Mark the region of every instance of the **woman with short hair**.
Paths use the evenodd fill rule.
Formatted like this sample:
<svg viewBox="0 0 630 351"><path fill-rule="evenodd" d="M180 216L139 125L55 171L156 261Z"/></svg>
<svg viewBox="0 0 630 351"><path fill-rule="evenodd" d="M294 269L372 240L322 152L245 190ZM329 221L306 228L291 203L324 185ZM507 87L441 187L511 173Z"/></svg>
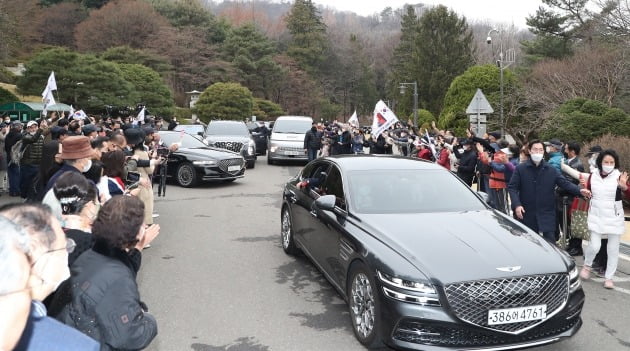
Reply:
<svg viewBox="0 0 630 351"><path fill-rule="evenodd" d="M155 225L147 228L144 223L144 205L137 197L127 196L115 196L103 205L93 225L92 231L95 241L93 248L87 251L77 259L71 268L70 284L72 291L72 300L62 309L58 319L86 334L101 343L101 350L134 350L146 348L157 334L157 324L155 318L147 312L146 307L140 300L136 277L140 267L142 248L159 234L159 226Z"/></svg>

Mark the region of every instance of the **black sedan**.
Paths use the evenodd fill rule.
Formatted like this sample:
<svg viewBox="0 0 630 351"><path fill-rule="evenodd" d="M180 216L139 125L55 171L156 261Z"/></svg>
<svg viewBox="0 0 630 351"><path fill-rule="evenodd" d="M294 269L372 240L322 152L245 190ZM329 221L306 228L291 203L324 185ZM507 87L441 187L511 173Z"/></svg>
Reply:
<svg viewBox="0 0 630 351"><path fill-rule="evenodd" d="M365 155L331 157L313 161L285 185L281 213L281 234L283 250L289 254L302 252L308 256L348 303L352 326L357 339L367 347L380 347L383 343L395 348L424 350L501 349L517 349L552 343L575 334L582 325L581 314L584 297L575 263L570 257L518 222L492 209L474 192L455 176L438 165L414 159Z"/></svg>
<svg viewBox="0 0 630 351"><path fill-rule="evenodd" d="M192 187L198 184L201 180L206 181L216 180L223 181L233 181L244 176L245 170L245 161L240 154L226 150L209 147L197 138L183 132L160 131L159 134L166 147L176 143L179 147L178 150L169 154L167 164L167 177L174 178L179 185L185 187Z"/></svg>

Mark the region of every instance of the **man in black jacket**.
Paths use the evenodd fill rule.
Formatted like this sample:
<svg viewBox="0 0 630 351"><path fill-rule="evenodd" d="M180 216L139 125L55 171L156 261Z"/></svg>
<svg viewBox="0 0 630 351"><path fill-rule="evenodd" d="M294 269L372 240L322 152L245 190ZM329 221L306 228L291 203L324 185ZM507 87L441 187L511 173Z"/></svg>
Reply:
<svg viewBox="0 0 630 351"><path fill-rule="evenodd" d="M453 152L458 160L457 174L467 185L472 186L476 167L477 163L477 155L472 148L473 141L470 139L464 139L459 142L459 144L463 149L462 153L459 148L455 147Z"/></svg>
<svg viewBox="0 0 630 351"><path fill-rule="evenodd" d="M321 149L322 143L321 141L322 137L321 133L317 129L317 123L313 122L310 130L306 132L304 142L304 147L307 151L308 157L308 161L316 160L318 151Z"/></svg>
<svg viewBox="0 0 630 351"><path fill-rule="evenodd" d="M36 180L39 173L39 169L42 158L44 141L43 130L41 129L36 121L29 121L27 124L27 129L22 139L24 151L23 156L20 162L20 193L22 198L31 200L35 200L37 193L41 191L41 189L37 189L38 186Z"/></svg>

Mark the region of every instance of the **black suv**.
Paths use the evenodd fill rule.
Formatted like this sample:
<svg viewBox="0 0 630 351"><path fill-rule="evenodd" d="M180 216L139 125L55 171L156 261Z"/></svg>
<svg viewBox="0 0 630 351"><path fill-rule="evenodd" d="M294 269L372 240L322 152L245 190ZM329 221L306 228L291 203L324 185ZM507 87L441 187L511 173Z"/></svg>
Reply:
<svg viewBox="0 0 630 351"><path fill-rule="evenodd" d="M203 136L210 146L224 149L235 152L240 153L246 161L247 168L254 168L256 159L256 145L245 123L241 121L216 120L209 123Z"/></svg>

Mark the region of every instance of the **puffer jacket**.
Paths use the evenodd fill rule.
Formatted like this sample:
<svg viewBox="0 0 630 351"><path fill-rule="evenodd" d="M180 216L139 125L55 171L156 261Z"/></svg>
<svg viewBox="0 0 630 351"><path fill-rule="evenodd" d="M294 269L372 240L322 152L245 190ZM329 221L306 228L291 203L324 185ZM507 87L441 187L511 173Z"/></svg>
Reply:
<svg viewBox="0 0 630 351"><path fill-rule="evenodd" d="M157 323L154 317L145 311L144 305L140 300L138 288L136 281L136 274L140 267L141 253L136 250L127 251L108 247L104 242L97 240L92 249L85 252L75 261L71 268L70 288L71 292L71 301L64 306L56 318L93 338L101 343L101 350L136 350L146 348L157 334Z"/></svg>
<svg viewBox="0 0 630 351"><path fill-rule="evenodd" d="M615 169L612 173L603 178L597 168L591 174L589 181L589 185L592 192L592 196L588 213L588 229L596 233L612 235L623 235L625 232L625 220L624 211L618 188L618 181L620 174L619 170Z"/></svg>
<svg viewBox="0 0 630 351"><path fill-rule="evenodd" d="M42 160L44 141L44 137L40 128L36 133L32 135L28 133L24 134L22 141L24 149L22 160L21 159L20 164L25 165L34 165L39 166Z"/></svg>

